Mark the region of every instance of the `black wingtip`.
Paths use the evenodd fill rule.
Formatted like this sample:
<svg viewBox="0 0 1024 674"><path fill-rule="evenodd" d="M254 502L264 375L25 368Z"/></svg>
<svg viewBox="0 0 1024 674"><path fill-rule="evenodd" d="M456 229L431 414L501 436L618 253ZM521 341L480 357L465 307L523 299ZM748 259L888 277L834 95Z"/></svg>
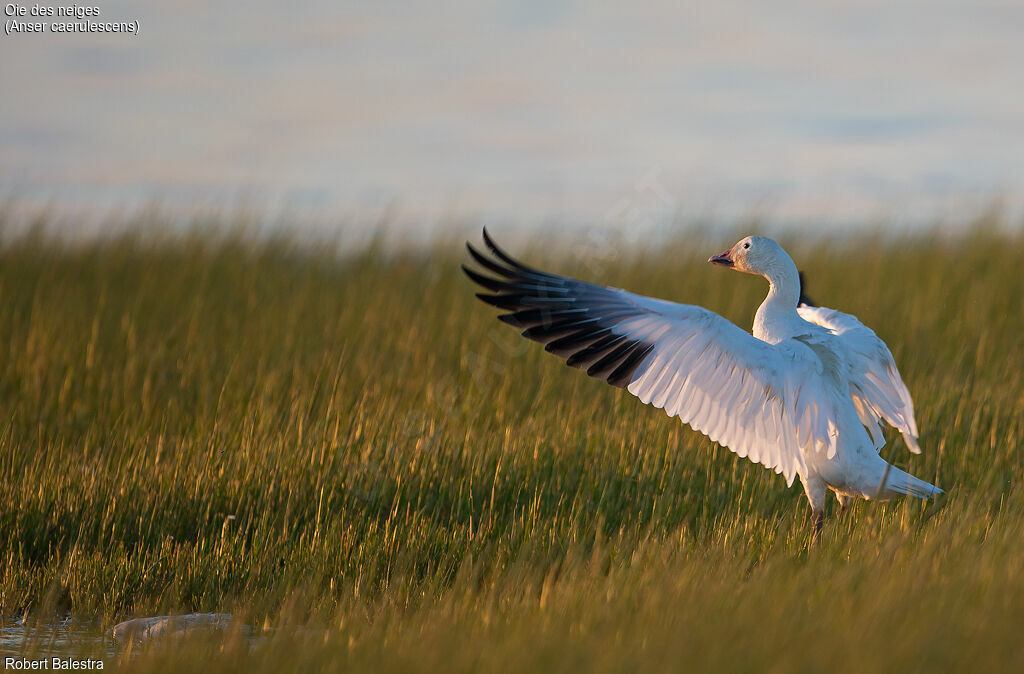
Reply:
<svg viewBox="0 0 1024 674"><path fill-rule="evenodd" d="M798 306L816 307L818 306L810 297L805 294L806 285L804 273L802 271L798 271L798 275L800 284L800 292L798 302Z"/></svg>
<svg viewBox="0 0 1024 674"><path fill-rule="evenodd" d="M485 243L492 253L503 262L521 272L538 275L543 273L521 262L510 255L497 245L490 235L485 226L483 229L483 238Z"/></svg>
<svg viewBox="0 0 1024 674"><path fill-rule="evenodd" d="M641 309L617 297L616 291L540 271L521 263L499 247L485 226L481 232L487 249L478 249L467 241L466 249L481 271L471 268L472 263L460 265L470 280L489 291L475 294L481 301L505 311L497 319L520 329L524 337L542 343L546 350L566 360L567 365L582 369L589 375L618 387L628 387L636 369L651 352L653 345L616 333L613 328L622 321L642 313Z"/></svg>
<svg viewBox="0 0 1024 674"><path fill-rule="evenodd" d="M513 266L518 267L520 263L502 250L494 241L487 231L486 227L484 227L482 233L484 242L491 251L501 260Z"/></svg>
<svg viewBox="0 0 1024 674"><path fill-rule="evenodd" d="M500 280L485 276L476 272L468 267L463 263L461 267L465 274L474 282L483 287L495 292L515 290L512 286Z"/></svg>
<svg viewBox="0 0 1024 674"><path fill-rule="evenodd" d="M523 328L524 326L522 322L516 315L516 313L509 313L507 314L502 314L497 317L499 320L503 322L518 328Z"/></svg>
<svg viewBox="0 0 1024 674"><path fill-rule="evenodd" d="M654 348L654 343L648 344L640 343L616 368L613 372L608 375L606 381L610 384L617 387L625 388L631 383L633 374L637 368Z"/></svg>
<svg viewBox="0 0 1024 674"><path fill-rule="evenodd" d="M476 293L476 297L486 303L501 308L505 308L502 297L485 293Z"/></svg>
<svg viewBox="0 0 1024 674"><path fill-rule="evenodd" d="M497 274L506 278L513 278L517 276L516 271L503 266L494 261L479 251L467 241L466 246L468 251L475 261L490 272Z"/></svg>

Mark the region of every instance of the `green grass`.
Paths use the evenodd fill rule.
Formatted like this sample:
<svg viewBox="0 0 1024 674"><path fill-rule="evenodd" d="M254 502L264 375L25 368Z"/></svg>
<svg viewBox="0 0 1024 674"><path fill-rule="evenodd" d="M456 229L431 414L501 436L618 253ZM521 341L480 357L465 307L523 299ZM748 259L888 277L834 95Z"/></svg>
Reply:
<svg viewBox="0 0 1024 674"><path fill-rule="evenodd" d="M233 236L121 237L95 244L65 245L38 234L13 238L0 252L0 615L47 617L66 611L100 630L129 617L192 611L230 611L262 636L230 633L157 643L104 656L127 671L401 670L406 671L892 671L1021 669L1018 629L1024 622L1024 400L1023 235L980 225L961 235L803 241L784 237L820 303L856 314L889 343L915 400L924 454L913 457L893 434L884 456L949 491L940 502L858 503L846 517L828 521L821 544L809 549L810 514L801 491L624 393L571 370L497 320L457 268L466 256L454 238L422 253L388 253L378 248L340 258L334 250ZM732 234L678 237L652 251L534 246L517 254L558 271L716 310L746 328L765 289L763 281L710 267L703 260L739 238ZM65 651L100 652L84 642Z"/></svg>

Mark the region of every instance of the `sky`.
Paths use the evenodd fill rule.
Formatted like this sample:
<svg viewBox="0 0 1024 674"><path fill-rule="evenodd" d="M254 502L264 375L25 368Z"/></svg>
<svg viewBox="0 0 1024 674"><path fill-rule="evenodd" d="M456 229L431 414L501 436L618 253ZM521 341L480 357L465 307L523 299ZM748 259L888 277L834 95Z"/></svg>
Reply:
<svg viewBox="0 0 1024 674"><path fill-rule="evenodd" d="M701 220L728 222L754 217L812 227L909 226L969 218L994 207L1014 221L1024 214L1024 3L796 0L719 2L327 2L315 0L299 6L256 0L242 4L191 2L97 2L101 21L137 21L139 34L3 34L0 41L0 197L15 213L44 210L73 226L99 216L154 207L175 218L213 210L243 210L305 227L389 221L401 228L432 231L452 221L538 227L579 224L623 229Z"/></svg>

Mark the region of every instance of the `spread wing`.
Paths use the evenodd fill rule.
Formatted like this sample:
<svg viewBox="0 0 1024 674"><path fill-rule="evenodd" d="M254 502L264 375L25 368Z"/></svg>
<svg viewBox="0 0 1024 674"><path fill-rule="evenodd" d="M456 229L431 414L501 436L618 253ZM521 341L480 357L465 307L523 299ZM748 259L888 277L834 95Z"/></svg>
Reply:
<svg viewBox="0 0 1024 674"><path fill-rule="evenodd" d="M522 330L523 336L546 345L545 349L567 360L567 364L584 370L591 376L626 389L638 398L675 416L737 454L785 475L790 485L802 464L801 449L835 454L837 433L829 394L821 377L821 363L811 350L793 341L770 346L718 315L702 307L672 303L544 272L520 263L498 248L484 231L484 239L493 257L486 256L468 244L469 252L479 265L495 276L484 275L462 266L469 278L492 292L477 294L482 300L507 311L498 318Z"/></svg>
<svg viewBox="0 0 1024 674"><path fill-rule="evenodd" d="M877 450L885 443L879 422L883 420L901 433L911 453L921 453L911 396L899 373L890 350L880 338L854 316L824 307L800 306L797 311L805 320L829 329L840 338L850 357L850 393L861 421L868 430Z"/></svg>

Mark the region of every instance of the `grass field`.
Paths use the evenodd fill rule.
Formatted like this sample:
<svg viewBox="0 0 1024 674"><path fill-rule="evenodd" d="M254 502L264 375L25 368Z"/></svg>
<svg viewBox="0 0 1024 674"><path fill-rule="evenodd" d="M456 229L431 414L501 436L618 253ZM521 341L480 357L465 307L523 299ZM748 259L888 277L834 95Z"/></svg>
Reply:
<svg viewBox="0 0 1024 674"><path fill-rule="evenodd" d="M97 633L128 617L193 611L233 613L238 629L105 652L95 641L63 644L64 652L97 655L127 671L758 671L1021 671L1024 667L1024 495L1020 477L1024 456L1024 235L980 224L959 235L782 240L808 275L810 293L819 303L856 314L889 343L915 401L924 455L912 456L892 433L884 456L949 492L938 502L857 503L846 517L828 520L820 545L809 547L810 515L801 491L624 393L571 370L495 318L457 267L467 256L454 237L425 252L389 253L377 247L344 258L333 249L229 236L125 237L71 247L37 234L16 237L0 250L0 615L45 620L68 611ZM515 248L526 260L569 274L716 310L746 328L765 290L764 281L710 267L705 258L735 242L736 233L694 236L689 232L649 251L602 245ZM43 653L47 644L28 643L17 654Z"/></svg>

